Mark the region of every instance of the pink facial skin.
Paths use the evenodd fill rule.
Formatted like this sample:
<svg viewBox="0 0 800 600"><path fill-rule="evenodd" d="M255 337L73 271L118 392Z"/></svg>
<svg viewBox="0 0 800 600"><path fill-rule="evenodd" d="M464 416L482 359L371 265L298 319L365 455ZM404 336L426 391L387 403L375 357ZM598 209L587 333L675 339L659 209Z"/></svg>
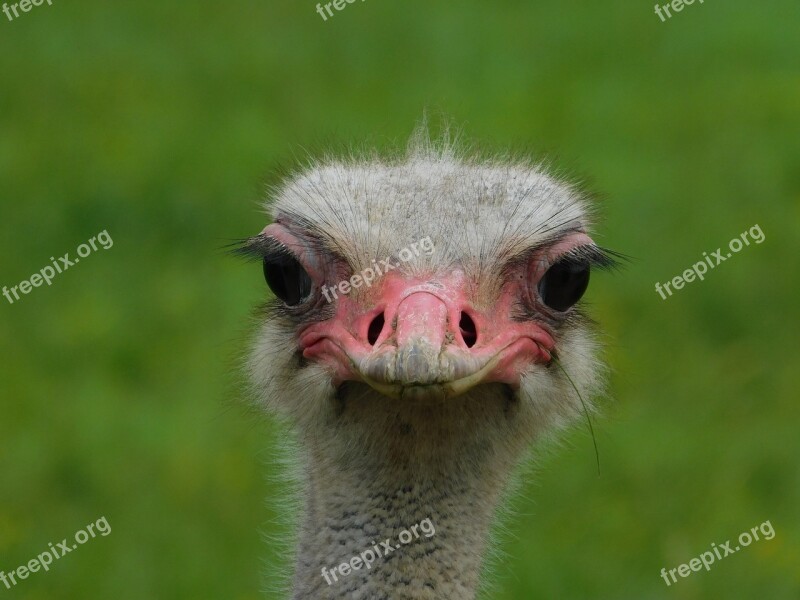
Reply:
<svg viewBox="0 0 800 600"><path fill-rule="evenodd" d="M533 365L550 363L555 345L552 310L539 320L515 320L520 305L539 307L537 285L540 278L559 257L577 247L594 244L586 234L576 233L561 240L511 271L498 295L484 307L473 303L475 287L459 269L425 279L408 278L399 271L390 271L371 285L338 297L333 303L335 313L332 318L303 326L297 336L304 358L330 367L334 387L350 380L364 382L385 395L395 398L447 398L463 393L476 385L493 382L506 384L515 390L519 387L521 375ZM273 223L263 233L283 243L294 253L314 281L316 296L323 285L333 286L338 283L337 275L326 271L318 257L282 225Z"/></svg>

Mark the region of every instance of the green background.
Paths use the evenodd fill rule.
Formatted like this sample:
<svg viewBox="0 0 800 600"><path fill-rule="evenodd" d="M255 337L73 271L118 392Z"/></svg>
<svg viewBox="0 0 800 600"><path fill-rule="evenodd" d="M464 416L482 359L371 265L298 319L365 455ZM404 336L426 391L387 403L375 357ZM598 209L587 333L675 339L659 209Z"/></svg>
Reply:
<svg viewBox="0 0 800 600"><path fill-rule="evenodd" d="M800 598L800 437L798 433L798 230L800 211L800 5L794 0L696 2L662 24L649 2L367 0L349 5L324 23L312 2L169 2L52 1L10 22L0 13L0 285L13 286L104 229L115 242L11 306L0 296L0 570L10 571L104 515L113 529L0 595L23 599L265 598L290 569L276 541L288 535L276 450L286 433L245 407L238 363L249 333L251 308L266 294L259 268L228 257L219 247L261 230L263 186L323 147L364 143L381 148L400 147L424 113L447 116L484 150L515 148L552 161L598 196L603 217L597 228L599 242L635 258L624 271L597 276L589 293L590 310L605 330L613 383L596 429L603 470L597 477L590 436L580 424L558 448L546 448L500 538L503 554L492 571L493 599ZM768 519L777 534L667 588L659 574ZM665 301L653 289L757 223L767 236Z"/></svg>

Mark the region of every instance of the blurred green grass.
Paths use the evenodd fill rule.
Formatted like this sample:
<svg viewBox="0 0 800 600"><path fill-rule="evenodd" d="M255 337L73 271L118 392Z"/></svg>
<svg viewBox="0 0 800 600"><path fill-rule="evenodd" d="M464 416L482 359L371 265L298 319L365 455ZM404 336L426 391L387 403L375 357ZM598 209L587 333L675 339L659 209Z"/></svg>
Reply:
<svg viewBox="0 0 800 600"><path fill-rule="evenodd" d="M265 292L258 271L219 252L224 243L260 230L262 184L276 181L275 168L329 143L365 142L383 149L401 144L426 109L447 115L483 148L522 148L553 161L599 194L604 220L597 226L601 243L636 258L625 272L597 277L590 294L592 311L607 332L613 395L597 428L603 475L596 477L590 439L579 427L558 451L545 453L507 525L492 598L797 598L800 594L800 449L797 371L798 237L800 213L800 7L791 0L697 4L662 24L649 3L522 2L400 3L377 0L355 4L323 23L313 3L198 2L184 6L145 0L129 6L89 0L79 6L57 0L0 26L0 285L12 286L106 228L116 242L16 304L0 303L0 569L8 572L104 514L113 530L0 595L11 598L264 598L290 568L278 547L261 538L285 537L274 449L285 434L244 409L236 363L246 338L249 310ZM769 518L778 534L668 588L658 574ZM653 289L757 222L767 238L663 302Z"/></svg>

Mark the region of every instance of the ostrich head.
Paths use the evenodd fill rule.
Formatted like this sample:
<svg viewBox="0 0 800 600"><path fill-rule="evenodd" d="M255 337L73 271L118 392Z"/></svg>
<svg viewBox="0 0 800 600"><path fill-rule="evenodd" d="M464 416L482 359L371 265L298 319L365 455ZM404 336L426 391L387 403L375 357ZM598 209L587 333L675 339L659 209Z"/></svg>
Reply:
<svg viewBox="0 0 800 600"><path fill-rule="evenodd" d="M513 471L537 436L563 427L581 414L581 399L598 390L601 370L590 322L578 309L593 266L607 267L613 260L589 238L587 204L579 192L528 163L468 158L446 144L435 145L418 134L406 155L394 160L355 159L317 163L284 183L271 203L272 223L244 244L243 252L261 259L266 282L275 298L266 303L248 367L260 402L290 423L298 440L297 474L304 492L293 589L295 598L471 598L476 594L493 519ZM397 536L424 521L436 532L404 543ZM385 539L396 549L389 555L379 554ZM367 567L366 550L380 555Z"/></svg>

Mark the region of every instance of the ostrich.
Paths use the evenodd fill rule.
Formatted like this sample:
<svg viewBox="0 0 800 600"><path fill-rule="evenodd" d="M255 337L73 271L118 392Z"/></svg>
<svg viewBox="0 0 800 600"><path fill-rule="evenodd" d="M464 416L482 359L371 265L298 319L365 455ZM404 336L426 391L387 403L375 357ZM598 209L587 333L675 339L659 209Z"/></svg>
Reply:
<svg viewBox="0 0 800 600"><path fill-rule="evenodd" d="M393 159L372 157L317 161L279 186L269 206L273 222L242 245L241 252L262 262L264 277L274 297L258 311L258 327L247 367L258 403L291 427L297 439L296 471L302 498L292 589L294 599L471 599L483 589L480 578L495 517L535 439L562 429L586 411L583 400L601 391L603 370L591 324L576 305L588 287L590 268L613 265L613 254L598 247L589 236L590 213L585 196L529 162L472 157L449 142L432 142L423 130L413 136L407 152ZM409 253L422 240L429 240L428 251Z"/></svg>

